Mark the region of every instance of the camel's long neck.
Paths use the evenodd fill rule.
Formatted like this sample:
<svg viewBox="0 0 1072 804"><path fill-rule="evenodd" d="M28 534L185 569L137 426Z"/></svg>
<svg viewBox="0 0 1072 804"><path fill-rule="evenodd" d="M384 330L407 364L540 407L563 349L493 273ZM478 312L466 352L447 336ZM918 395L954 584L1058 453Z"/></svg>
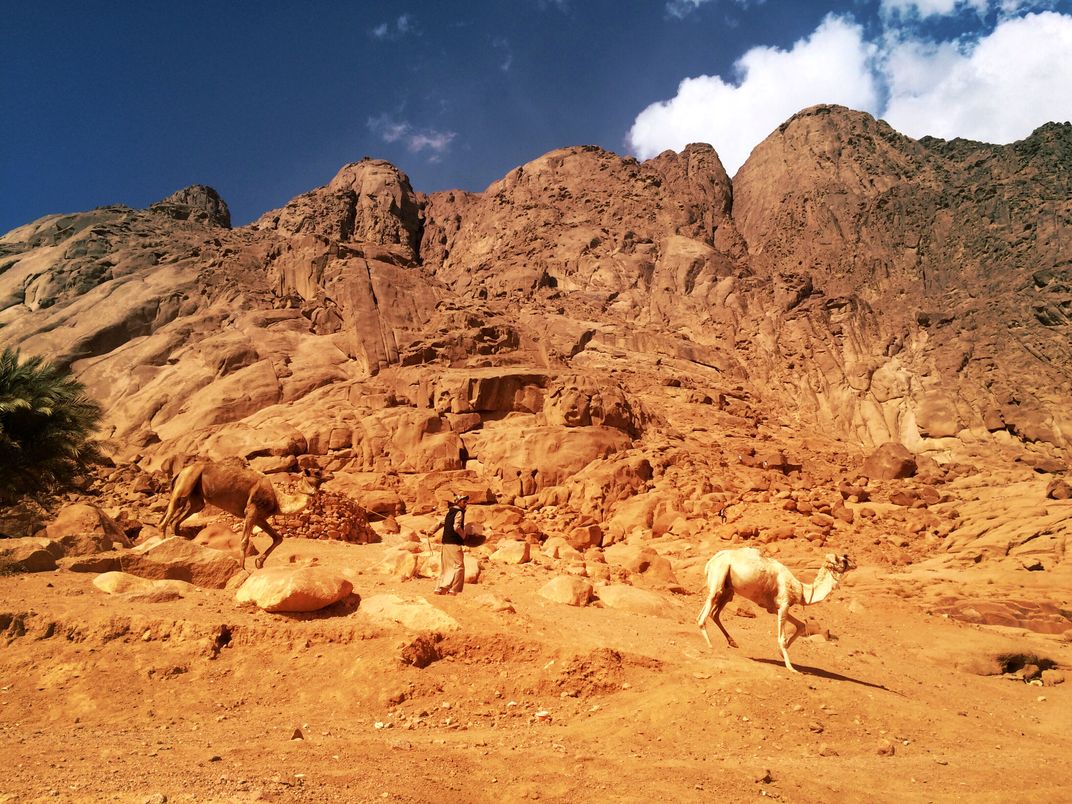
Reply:
<svg viewBox="0 0 1072 804"><path fill-rule="evenodd" d="M802 589L803 605L809 605L814 604L822 601L831 593L838 583L838 578L825 567L822 567L814 580L811 584L802 584Z"/></svg>

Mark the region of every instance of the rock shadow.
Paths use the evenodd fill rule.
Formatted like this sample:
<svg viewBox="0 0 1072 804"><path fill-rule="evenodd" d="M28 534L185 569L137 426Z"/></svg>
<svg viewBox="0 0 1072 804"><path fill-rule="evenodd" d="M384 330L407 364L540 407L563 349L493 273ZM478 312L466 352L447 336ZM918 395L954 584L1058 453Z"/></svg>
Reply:
<svg viewBox="0 0 1072 804"><path fill-rule="evenodd" d="M313 612L272 612L277 616L296 621L302 621L323 620L348 616L359 609L361 601L361 597L357 592L353 592L345 598L331 605Z"/></svg>

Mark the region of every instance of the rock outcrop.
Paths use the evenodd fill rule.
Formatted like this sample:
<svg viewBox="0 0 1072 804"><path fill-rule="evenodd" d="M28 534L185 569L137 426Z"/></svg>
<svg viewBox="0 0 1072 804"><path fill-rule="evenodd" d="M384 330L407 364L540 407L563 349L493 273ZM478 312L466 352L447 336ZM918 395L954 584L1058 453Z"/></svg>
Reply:
<svg viewBox="0 0 1072 804"><path fill-rule="evenodd" d="M263 472L287 471L301 458L353 477L351 496L388 495L393 510L424 513L463 489L481 503L507 503L543 519L519 517L503 534L518 554L551 532L582 549L633 539L834 539L850 530L884 558L905 561L959 529L941 503L967 487L942 484L1011 465L1025 484L1037 465L1067 465L1072 441L1072 280L1072 125L1050 124L1012 145L912 139L861 112L821 105L796 114L759 145L731 183L712 147L697 144L641 162L589 146L557 150L513 170L482 192L418 193L390 163L370 159L344 166L332 180L241 228L231 229L226 205L212 189L195 185L141 211L118 206L43 218L0 237L0 342L69 365L105 410L104 446L115 462L156 474L157 487L190 456L244 458ZM864 458L886 443L898 444L918 466L913 485L895 489L885 470L859 481ZM891 511L873 507L867 497L903 509L894 525L928 537L906 547L884 536ZM148 516L149 496L129 500L135 518ZM1062 501L1056 486L1032 491L1038 500Z"/></svg>

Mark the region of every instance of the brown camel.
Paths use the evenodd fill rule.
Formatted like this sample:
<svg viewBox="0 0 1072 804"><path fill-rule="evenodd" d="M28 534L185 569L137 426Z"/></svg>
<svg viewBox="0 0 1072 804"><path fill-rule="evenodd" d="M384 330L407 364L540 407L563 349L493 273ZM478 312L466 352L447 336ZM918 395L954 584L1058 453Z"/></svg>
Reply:
<svg viewBox="0 0 1072 804"><path fill-rule="evenodd" d="M282 541L282 536L268 523L268 518L277 514L295 513L303 509L318 491L322 483L332 478L317 467L307 467L302 470L301 485L296 495L279 494L267 477L243 466L236 461L217 463L210 461L198 461L183 468L173 479L170 502L160 527L165 534L170 524L178 537L180 523L191 515L203 509L206 504L212 505L244 520L240 559L243 570L251 533L255 525L272 538L272 544L255 561L256 568L262 568L268 556Z"/></svg>

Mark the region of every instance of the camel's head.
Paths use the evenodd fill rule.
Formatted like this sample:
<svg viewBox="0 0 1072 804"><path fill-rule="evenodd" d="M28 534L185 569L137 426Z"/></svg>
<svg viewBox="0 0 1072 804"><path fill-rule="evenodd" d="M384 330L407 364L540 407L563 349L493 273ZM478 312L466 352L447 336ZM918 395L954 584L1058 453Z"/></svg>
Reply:
<svg viewBox="0 0 1072 804"><path fill-rule="evenodd" d="M307 466L302 468L300 489L302 493L309 494L313 494L317 492L323 483L333 479L333 474L316 466Z"/></svg>
<svg viewBox="0 0 1072 804"><path fill-rule="evenodd" d="M824 561L824 567L839 578L849 571L856 568L856 564L848 554L839 554L830 553L825 556Z"/></svg>

